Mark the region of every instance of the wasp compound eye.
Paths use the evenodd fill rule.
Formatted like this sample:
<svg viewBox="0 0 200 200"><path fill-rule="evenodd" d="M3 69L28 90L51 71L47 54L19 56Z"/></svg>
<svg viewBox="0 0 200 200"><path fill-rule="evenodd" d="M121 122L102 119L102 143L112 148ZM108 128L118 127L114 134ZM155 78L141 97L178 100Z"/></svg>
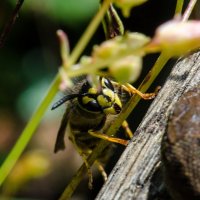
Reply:
<svg viewBox="0 0 200 200"><path fill-rule="evenodd" d="M100 80L101 84L103 88L107 88L113 91L114 93L114 89L113 85L110 80L103 77L101 77Z"/></svg>
<svg viewBox="0 0 200 200"><path fill-rule="evenodd" d="M93 88L92 87L91 85L87 80L82 86L80 92L80 94L88 93L89 89Z"/></svg>

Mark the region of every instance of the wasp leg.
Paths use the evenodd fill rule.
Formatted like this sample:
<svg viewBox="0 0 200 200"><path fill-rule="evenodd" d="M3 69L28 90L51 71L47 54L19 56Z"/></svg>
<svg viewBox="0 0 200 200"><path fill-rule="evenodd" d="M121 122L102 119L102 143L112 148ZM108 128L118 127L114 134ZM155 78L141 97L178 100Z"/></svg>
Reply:
<svg viewBox="0 0 200 200"><path fill-rule="evenodd" d="M82 159L87 169L88 177L89 178L88 185L89 189L92 189L93 185L93 178L91 169L89 163L87 161L87 157L81 148L79 148L75 141L75 137L74 139L73 135L70 135L69 139L73 142L72 143L74 146L77 152L78 152Z"/></svg>
<svg viewBox="0 0 200 200"><path fill-rule="evenodd" d="M89 180L88 185L89 189L92 189L93 187L93 177L92 172L90 166L87 161L87 158L81 149L79 149L79 153L83 160L87 169L88 176Z"/></svg>
<svg viewBox="0 0 200 200"><path fill-rule="evenodd" d="M158 90L157 92L157 88L156 91L153 93L143 93L138 90L134 87L128 83L127 82L124 86L123 84L123 88L128 91L132 93L133 94L137 94L142 98L146 100L149 100L155 98L155 95L156 97Z"/></svg>
<svg viewBox="0 0 200 200"><path fill-rule="evenodd" d="M104 169L103 165L101 164L102 163L97 160L95 162L95 163L104 180L104 182L106 182L108 177L107 178L107 174Z"/></svg>
<svg viewBox="0 0 200 200"><path fill-rule="evenodd" d="M129 127L129 125L127 121L125 121L127 120L123 121L122 126L125 131L126 135L131 139L133 136L133 134Z"/></svg>
<svg viewBox="0 0 200 200"><path fill-rule="evenodd" d="M112 137L102 133L96 132L92 131L94 130L89 130L88 133L93 136L98 138L106 140L112 142L121 144L127 146L128 144L128 140L124 140L119 138Z"/></svg>

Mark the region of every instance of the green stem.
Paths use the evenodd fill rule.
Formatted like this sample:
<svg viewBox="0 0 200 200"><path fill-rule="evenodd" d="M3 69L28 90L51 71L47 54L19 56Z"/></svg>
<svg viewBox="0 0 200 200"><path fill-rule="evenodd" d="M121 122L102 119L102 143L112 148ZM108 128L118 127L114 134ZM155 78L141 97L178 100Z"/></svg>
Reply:
<svg viewBox="0 0 200 200"><path fill-rule="evenodd" d="M111 0L105 0L102 4L99 11L93 19L92 21L84 33L79 41L79 42L76 46L76 47L72 53L70 57L70 61L69 63L70 67L73 63L77 62L76 61L79 57L81 53L84 49L91 38L91 34L92 36L94 33L101 21L111 2Z"/></svg>
<svg viewBox="0 0 200 200"><path fill-rule="evenodd" d="M21 134L21 135L14 146L11 151L2 165L0 169L0 185L2 184L9 173L12 169L15 164L24 150L27 144L30 140L33 134L42 118L44 113L48 107L53 98L57 92L58 85L60 81L60 79L58 75L57 75L54 80L47 93L36 111L32 116L29 122L22 133Z"/></svg>
<svg viewBox="0 0 200 200"><path fill-rule="evenodd" d="M184 0L177 0L176 8L175 11L175 15L183 13L182 12Z"/></svg>
<svg viewBox="0 0 200 200"><path fill-rule="evenodd" d="M146 92L151 85L158 75L170 58L170 57L165 54L165 52L162 52L156 61L153 67L152 68L146 76L142 83L140 85L138 89L143 92Z"/></svg>

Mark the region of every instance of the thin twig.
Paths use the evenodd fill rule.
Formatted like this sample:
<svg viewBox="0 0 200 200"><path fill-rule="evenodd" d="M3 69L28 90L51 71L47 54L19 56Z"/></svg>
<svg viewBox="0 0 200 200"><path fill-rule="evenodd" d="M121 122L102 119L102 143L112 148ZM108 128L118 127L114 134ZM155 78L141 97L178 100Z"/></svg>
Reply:
<svg viewBox="0 0 200 200"><path fill-rule="evenodd" d="M191 13L194 7L197 2L197 0L190 0L190 1L183 15L182 20L183 22L188 20L190 15L191 15Z"/></svg>
<svg viewBox="0 0 200 200"><path fill-rule="evenodd" d="M2 48L8 36L8 35L10 32L15 22L18 15L20 9L24 1L25 0L18 0L18 1L14 10L11 16L10 17L10 18L5 26L5 27L2 32L0 36L0 48Z"/></svg>

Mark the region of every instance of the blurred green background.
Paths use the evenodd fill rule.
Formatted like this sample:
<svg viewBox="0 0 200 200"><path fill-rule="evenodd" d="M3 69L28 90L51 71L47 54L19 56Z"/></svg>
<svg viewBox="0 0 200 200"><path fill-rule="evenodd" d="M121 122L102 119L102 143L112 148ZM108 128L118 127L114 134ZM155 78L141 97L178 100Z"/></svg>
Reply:
<svg viewBox="0 0 200 200"><path fill-rule="evenodd" d="M2 162L14 144L34 110L45 94L48 87L56 73L61 62L59 51L59 44L56 35L56 29L62 29L67 33L70 44L70 49L73 49L86 27L98 9L99 4L99 0L33 0L35 1L25 0L18 17L4 45L0 50L0 139L0 161ZM44 163L44 167L35 172L35 176L30 175L30 170L34 175L34 170L27 164L19 166L18 171L13 171L14 174L22 170L22 174L25 178L21 181L19 177L14 177L8 178L3 189L1 189L1 193L10 193L18 199L31 199L52 200L57 199L72 176L81 164L80 160L69 141L66 150L55 155L53 151L56 135L63 112L63 106L52 112L48 110L41 124L26 151L35 155L40 155L42 160L36 161L33 155L33 161ZM172 0L150 0L143 5L132 10L131 17L127 19L122 18L125 25L125 30L142 32L149 36L152 36L156 27L165 21L173 17L176 1ZM87 188L87 179L84 180L73 197L73 199L93 199L103 182L100 176L94 180L94 188L91 192ZM0 32L1 32L16 4L16 0L0 0ZM100 27L83 54L89 54L93 45L101 43L104 39L104 35L102 27ZM139 82L145 75L155 60L155 56L149 56L144 59L144 69L140 79L135 85L137 86ZM137 110L131 116L134 122L131 126L134 130L142 118L143 113L138 114ZM170 69L163 71L159 78L159 85L163 83ZM7 185L11 186L21 183L21 187L8 192ZM138 110L147 108L150 104L142 101ZM119 146L119 152L124 149ZM108 166L107 168L108 172L112 167ZM113 164L117 159L116 157L112 163ZM58 94L58 99L62 94ZM27 163L25 156L25 161L20 161ZM25 186L22 181L26 182ZM158 83L153 86L155 88Z"/></svg>

